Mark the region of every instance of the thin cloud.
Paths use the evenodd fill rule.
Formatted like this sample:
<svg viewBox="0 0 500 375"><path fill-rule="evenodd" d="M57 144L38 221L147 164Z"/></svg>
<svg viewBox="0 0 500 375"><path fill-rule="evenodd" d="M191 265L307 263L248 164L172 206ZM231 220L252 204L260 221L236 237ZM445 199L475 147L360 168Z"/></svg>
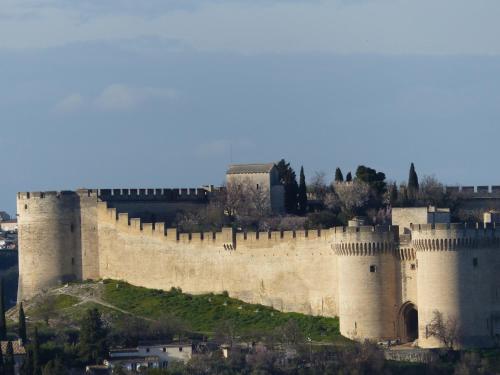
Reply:
<svg viewBox="0 0 500 375"><path fill-rule="evenodd" d="M100 91L96 97L84 97L79 93L73 93L68 95L55 104L54 108L54 112L60 114L68 114L78 112L84 109L92 111L130 111L135 110L147 104L163 103L173 100L178 96L177 91L169 88L146 87L136 87L123 84L111 84Z"/></svg>
<svg viewBox="0 0 500 375"><path fill-rule="evenodd" d="M0 34L14 36L0 39L0 48L15 48L26 49L54 47L78 42L115 41L145 37L168 39L199 50L220 51L235 51L241 53L300 53L321 52L347 54L356 53L444 55L457 54L473 54L500 55L500 45L495 38L500 32L498 18L500 3L496 0L483 0L480 4L466 0L421 1L391 0L271 1L204 1L186 0L145 2L122 0L118 5L100 1L80 1L58 0L33 1L5 0L0 11Z"/></svg>
<svg viewBox="0 0 500 375"><path fill-rule="evenodd" d="M84 99L81 94L77 93L73 93L61 99L55 106L54 109L55 113L64 114L76 112L80 110L84 107L85 103Z"/></svg>
<svg viewBox="0 0 500 375"><path fill-rule="evenodd" d="M177 95L176 90L150 87L133 87L122 84L113 84L108 86L99 94L94 103L96 108L107 111L123 111L135 109L148 102L163 101L174 99Z"/></svg>

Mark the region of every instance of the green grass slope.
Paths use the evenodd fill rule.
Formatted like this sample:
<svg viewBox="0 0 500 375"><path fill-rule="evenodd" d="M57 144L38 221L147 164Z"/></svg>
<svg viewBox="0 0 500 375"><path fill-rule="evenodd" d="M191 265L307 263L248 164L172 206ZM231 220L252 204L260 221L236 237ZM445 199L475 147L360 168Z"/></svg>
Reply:
<svg viewBox="0 0 500 375"><path fill-rule="evenodd" d="M341 337L339 331L339 322L337 318L332 318L312 316L296 313L285 313L262 305L246 303L223 294L213 294L193 295L182 293L179 289L172 288L169 292L138 287L119 281L105 280L102 298L106 302L135 315L153 319L158 319L164 316L172 316L180 319L187 323L192 330L201 333L212 333L221 322L230 321L234 326L236 331L242 335L273 330L277 327L282 326L291 319L295 320L305 336L317 341L339 341Z"/></svg>
<svg viewBox="0 0 500 375"><path fill-rule="evenodd" d="M55 329L74 328L79 327L79 321L87 309L97 307L111 326L127 325L131 317L150 322L159 321L180 323L187 331L204 336L213 336L220 326L229 324L238 337L256 338L263 334L269 334L286 325L290 320L294 320L304 337L316 341L344 344L349 341L340 335L338 318L312 316L296 313L285 313L263 305L246 303L230 297L226 294L212 294L194 295L183 293L178 289L173 288L169 291L156 290L139 287L120 281L106 280L97 282L74 283L53 289L24 303L29 323L34 324L38 322ZM17 307L8 312L8 318L14 323L17 319Z"/></svg>

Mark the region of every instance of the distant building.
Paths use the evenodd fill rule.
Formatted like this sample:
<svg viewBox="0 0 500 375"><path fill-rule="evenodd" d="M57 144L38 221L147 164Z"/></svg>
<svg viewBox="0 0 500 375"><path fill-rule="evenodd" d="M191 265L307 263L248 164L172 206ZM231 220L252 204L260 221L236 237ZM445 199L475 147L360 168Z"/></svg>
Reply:
<svg viewBox="0 0 500 375"><path fill-rule="evenodd" d="M392 225L398 225L400 234L410 233L411 229L411 224L427 224L450 223L450 208L437 208L433 206L426 207L401 208L397 207L392 208Z"/></svg>
<svg viewBox="0 0 500 375"><path fill-rule="evenodd" d="M24 362L26 356L26 352L25 348L22 343L20 339L15 341L11 341L12 343L14 356L15 366L14 370L16 375L20 374L20 371L21 367ZM0 343L1 349L4 357L5 359L6 348L7 350L8 341L1 341Z"/></svg>
<svg viewBox="0 0 500 375"><path fill-rule="evenodd" d="M127 371L138 371L142 369L159 368L167 368L170 362L181 362L186 363L192 358L192 344L174 344L150 343L152 344L142 343L135 348L115 349L109 351L109 359L103 363L110 369L120 367Z"/></svg>
<svg viewBox="0 0 500 375"><path fill-rule="evenodd" d="M267 195L269 207L270 207L272 212L279 213L284 212L284 187L280 182L278 169L274 163L266 163L264 164L236 164L230 165L226 173L226 180L227 184L247 184L256 189L263 191Z"/></svg>
<svg viewBox="0 0 500 375"><path fill-rule="evenodd" d="M496 210L490 210L492 211L485 212L483 216L483 219L484 223L500 223L500 211Z"/></svg>
<svg viewBox="0 0 500 375"><path fill-rule="evenodd" d="M17 231L18 227L17 220L3 220L5 221L0 221L0 229L3 231Z"/></svg>

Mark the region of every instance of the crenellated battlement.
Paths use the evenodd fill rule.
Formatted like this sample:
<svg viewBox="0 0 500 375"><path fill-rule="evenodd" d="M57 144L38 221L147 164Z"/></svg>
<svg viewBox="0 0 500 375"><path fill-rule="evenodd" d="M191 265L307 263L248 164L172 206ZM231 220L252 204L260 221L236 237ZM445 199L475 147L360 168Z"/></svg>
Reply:
<svg viewBox="0 0 500 375"><path fill-rule="evenodd" d="M149 223L151 222L144 222L139 218L131 218L128 213L119 213L116 208L109 207L107 202L98 202L98 209L102 216L107 221L115 224L117 228L124 230L130 233L138 233L147 234L164 238L168 241L174 241L196 245L209 244L224 244L226 249L232 250L236 249L237 245L253 244L265 247L273 243L280 242L307 241L320 240L329 241L336 228L321 230L268 231L250 232L237 232L230 228L222 228L222 231L216 232L179 233L176 228L166 228L165 223L161 222Z"/></svg>
<svg viewBox="0 0 500 375"><path fill-rule="evenodd" d="M17 195L17 199L20 200L38 199L49 198L61 198L70 197L74 198L76 195L76 193L72 191L46 191L44 192L40 191L37 191L33 192L19 192Z"/></svg>
<svg viewBox="0 0 500 375"><path fill-rule="evenodd" d="M134 201L138 200L143 201L200 201L202 202L207 200L209 193L206 189L202 188L158 188L154 189L98 189L97 194L102 201Z"/></svg>
<svg viewBox="0 0 500 375"><path fill-rule="evenodd" d="M154 188L148 189L129 188L125 189L79 189L75 191L46 191L24 192L18 192L17 198L21 200L36 198L54 197L58 197L70 195L75 195L99 198L104 201L114 202L115 201L179 201L204 202L208 199L209 191L204 188Z"/></svg>
<svg viewBox="0 0 500 375"><path fill-rule="evenodd" d="M450 223L446 224L419 224L411 225L412 233L412 242L414 249L422 251L449 250L454 250L470 248L483 248L500 247L500 226L494 224L483 224L477 223L473 224L463 223Z"/></svg>
<svg viewBox="0 0 500 375"><path fill-rule="evenodd" d="M332 229L333 235L334 249L338 255L372 256L377 254L381 254L391 252L396 249L399 230L397 226L360 226L358 227L336 227Z"/></svg>
<svg viewBox="0 0 500 375"><path fill-rule="evenodd" d="M459 193L463 194L467 196L483 198L484 197L500 198L500 185L494 185L490 186L484 185L479 186L446 186L444 190L447 193Z"/></svg>

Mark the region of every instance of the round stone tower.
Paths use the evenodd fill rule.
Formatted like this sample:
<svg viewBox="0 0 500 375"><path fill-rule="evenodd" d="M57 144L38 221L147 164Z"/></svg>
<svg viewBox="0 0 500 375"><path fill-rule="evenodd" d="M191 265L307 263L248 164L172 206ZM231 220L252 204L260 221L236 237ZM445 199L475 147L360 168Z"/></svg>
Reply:
<svg viewBox="0 0 500 375"><path fill-rule="evenodd" d="M417 254L418 269L417 278L417 294L418 306L419 346L427 348L444 346L444 342L433 333L433 327L437 317L441 316L442 326L451 336L456 347L484 347L492 344L495 321L492 313L498 303L498 279L499 251L498 238L493 227L468 226L463 224L412 225L412 242Z"/></svg>
<svg viewBox="0 0 500 375"><path fill-rule="evenodd" d="M18 193L17 200L17 205L19 236L19 274L18 301L29 298L45 289L76 278L78 265L80 264L80 230L78 210L78 195L72 192L34 192L30 193Z"/></svg>
<svg viewBox="0 0 500 375"><path fill-rule="evenodd" d="M359 227L341 227L335 228L334 241L335 250L338 257L338 287L340 330L343 335L352 339L362 339L379 340L390 339L396 337L397 283L397 260L394 253L397 241L398 227L376 226L361 226Z"/></svg>

